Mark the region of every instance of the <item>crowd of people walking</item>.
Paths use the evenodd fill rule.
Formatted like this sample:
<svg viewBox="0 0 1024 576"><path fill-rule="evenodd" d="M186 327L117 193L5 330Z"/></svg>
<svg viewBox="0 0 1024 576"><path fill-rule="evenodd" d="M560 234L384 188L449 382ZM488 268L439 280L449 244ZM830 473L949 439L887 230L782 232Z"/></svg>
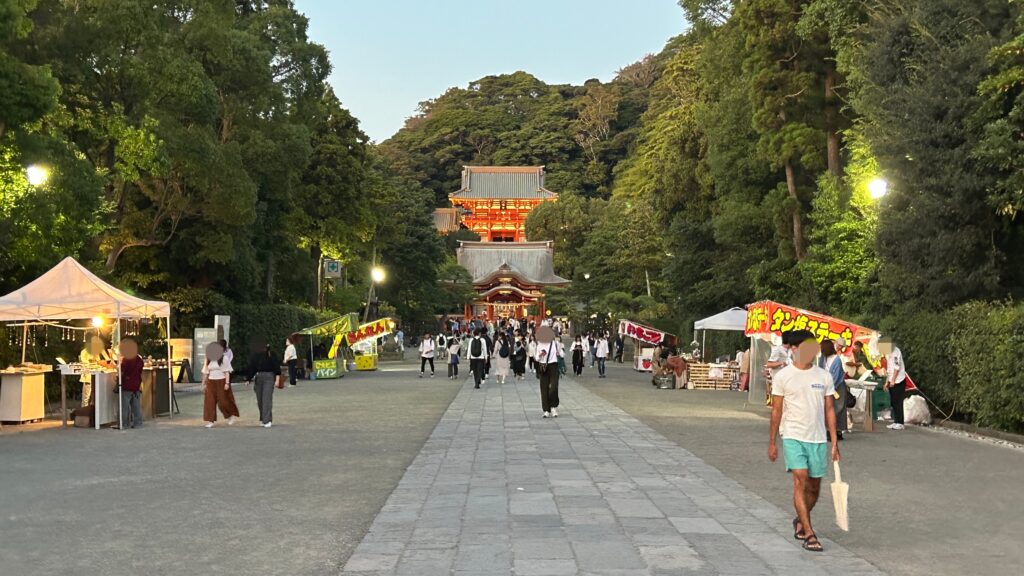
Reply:
<svg viewBox="0 0 1024 576"><path fill-rule="evenodd" d="M573 376L582 376L589 357L590 367L596 371L598 378L606 378L607 361L622 362L624 341L620 336L604 331L594 331L575 336L567 350L561 339L567 328L558 319L550 319L536 325L528 319L504 318L495 322L477 318L464 323L453 321L442 321L442 330L437 334L426 332L417 340L420 360L420 378L427 377L427 367L431 368L428 377L434 377L434 358L447 357L447 377L452 380L459 379L459 365L467 362L476 390L493 375L497 384L504 384L510 380L525 380L529 371L540 384L544 417L557 417L558 399L558 378L566 373L566 354L571 361Z"/></svg>

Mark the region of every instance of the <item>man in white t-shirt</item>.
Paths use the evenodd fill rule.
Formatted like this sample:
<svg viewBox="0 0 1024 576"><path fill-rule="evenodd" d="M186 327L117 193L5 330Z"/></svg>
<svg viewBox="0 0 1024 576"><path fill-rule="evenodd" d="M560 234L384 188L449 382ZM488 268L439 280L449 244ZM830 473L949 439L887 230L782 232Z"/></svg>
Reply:
<svg viewBox="0 0 1024 576"><path fill-rule="evenodd" d="M839 460L833 395L834 391L833 380L828 371L814 365L814 360L820 349L814 334L805 330L791 332L787 343L794 351L792 364L780 370L773 379L772 392L773 396L768 457L773 463L778 457L777 437L781 431L785 463L793 478L794 502L797 516L793 521L794 537L804 541L804 549L816 552L822 551L822 547L811 526L810 513L817 501L820 489L821 478L825 476L829 459L827 442L831 439L831 460Z"/></svg>
<svg viewBox="0 0 1024 576"><path fill-rule="evenodd" d="M893 430L904 430L904 411L903 406L906 395L906 370L901 350L897 347L889 337L883 335L878 342L878 349L884 355L886 363L886 382L883 388L889 392L892 409L893 423L886 427Z"/></svg>

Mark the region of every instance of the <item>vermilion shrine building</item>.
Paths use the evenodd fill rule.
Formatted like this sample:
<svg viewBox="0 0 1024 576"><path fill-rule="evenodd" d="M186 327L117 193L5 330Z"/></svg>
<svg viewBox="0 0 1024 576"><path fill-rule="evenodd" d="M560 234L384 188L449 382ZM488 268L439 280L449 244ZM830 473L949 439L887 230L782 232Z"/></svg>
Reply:
<svg viewBox="0 0 1024 576"><path fill-rule="evenodd" d="M529 306L536 305L539 318L546 315L543 288L550 286L565 286L569 281L556 275L553 269L553 250L551 242L526 242L525 221L530 211L543 202L556 201L558 196L544 187L544 167L481 167L467 166L463 168L461 189L449 195L452 207L437 210L434 215L438 230L445 234L462 226L480 235L480 242L461 242L457 252L458 262L470 272L479 298L465 309L465 318L482 317L492 320L502 317L526 317Z"/></svg>
<svg viewBox="0 0 1024 576"><path fill-rule="evenodd" d="M558 195L544 188L544 167L479 167L467 166L463 168L461 189L449 195L453 207L459 211L463 225L470 230L480 235L482 242L522 242L526 240L525 229L525 220L530 211L543 202L556 200Z"/></svg>

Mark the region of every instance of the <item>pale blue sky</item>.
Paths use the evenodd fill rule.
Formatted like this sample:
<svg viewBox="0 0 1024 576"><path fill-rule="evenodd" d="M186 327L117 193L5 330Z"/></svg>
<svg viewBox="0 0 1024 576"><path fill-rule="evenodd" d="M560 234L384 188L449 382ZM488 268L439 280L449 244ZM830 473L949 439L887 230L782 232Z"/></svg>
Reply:
<svg viewBox="0 0 1024 576"><path fill-rule="evenodd" d="M388 138L413 114L418 103L439 95L451 86L466 86L470 81L486 75L526 70L546 82L580 84L589 78L610 79L618 69L650 53L658 52L669 38L684 31L687 23L675 0L296 0L297 8L310 18L310 37L328 48L334 68L330 81L342 102L360 119L362 128L377 142Z"/></svg>

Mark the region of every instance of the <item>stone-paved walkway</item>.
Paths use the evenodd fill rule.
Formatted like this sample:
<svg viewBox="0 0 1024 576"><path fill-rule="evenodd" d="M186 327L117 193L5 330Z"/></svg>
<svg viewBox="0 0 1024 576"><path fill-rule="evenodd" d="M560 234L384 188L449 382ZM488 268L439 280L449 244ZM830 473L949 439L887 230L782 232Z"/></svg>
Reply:
<svg viewBox="0 0 1024 576"><path fill-rule="evenodd" d="M542 420L537 383L529 374L526 381L497 386L492 380L476 391L470 383L460 392L346 564L341 574L420 576L457 574L466 576L515 575L799 575L822 574L852 576L880 573L875 567L822 537L826 552L818 554L800 550L790 531L791 513L775 507L629 415L568 379L562 381L560 418ZM825 492L819 506L832 506ZM778 482L789 482L780 472Z"/></svg>

